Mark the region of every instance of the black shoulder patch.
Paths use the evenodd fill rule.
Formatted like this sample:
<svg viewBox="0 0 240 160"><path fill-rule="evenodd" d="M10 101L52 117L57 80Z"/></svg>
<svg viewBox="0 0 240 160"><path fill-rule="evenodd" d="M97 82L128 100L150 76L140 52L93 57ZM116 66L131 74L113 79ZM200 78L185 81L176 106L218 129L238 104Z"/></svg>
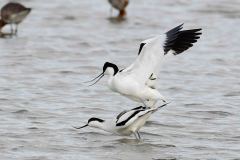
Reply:
<svg viewBox="0 0 240 160"><path fill-rule="evenodd" d="M174 28L167 32L166 33L167 38L166 39L164 46L164 54L168 54L166 53L170 50L174 50L175 51L174 55L180 54L181 53L194 45L192 44L198 41L196 40L199 39L201 34L203 33L199 32L199 31L203 30L201 28L197 29L185 30L181 31L183 24L180 25Z"/></svg>
<svg viewBox="0 0 240 160"><path fill-rule="evenodd" d="M140 52L141 54L142 49L146 43L141 43L139 49L138 55L140 55Z"/></svg>

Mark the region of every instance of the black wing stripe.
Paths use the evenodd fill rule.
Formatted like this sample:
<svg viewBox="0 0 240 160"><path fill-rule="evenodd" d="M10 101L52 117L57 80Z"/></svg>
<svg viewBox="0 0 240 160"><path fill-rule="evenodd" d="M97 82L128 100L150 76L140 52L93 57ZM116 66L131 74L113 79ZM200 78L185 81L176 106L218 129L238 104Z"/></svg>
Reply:
<svg viewBox="0 0 240 160"><path fill-rule="evenodd" d="M146 109L146 107L140 106L135 108L134 108L130 110L126 110L121 112L121 113L117 115L116 120L117 118L116 124L117 122L121 116L129 111L134 110L142 110Z"/></svg>
<svg viewBox="0 0 240 160"><path fill-rule="evenodd" d="M145 109L146 109L146 107L141 106L131 109L132 110Z"/></svg>
<svg viewBox="0 0 240 160"><path fill-rule="evenodd" d="M116 126L123 126L124 125L132 118L137 114L142 111L145 111L143 110L138 110L136 111L130 116L125 120L121 122L116 124Z"/></svg>
<svg viewBox="0 0 240 160"><path fill-rule="evenodd" d="M117 118L116 124L117 122L121 116L127 112L127 110L122 111L120 114L117 115L116 120Z"/></svg>
<svg viewBox="0 0 240 160"><path fill-rule="evenodd" d="M166 53L170 50L174 50L175 51L174 55L180 54L181 53L189 48L193 46L193 43L196 43L202 33L200 32L198 32L202 30L201 28L197 29L185 30L181 31L183 24L180 25L172 29L166 33L167 37L167 38L164 45L164 54L168 54Z"/></svg>

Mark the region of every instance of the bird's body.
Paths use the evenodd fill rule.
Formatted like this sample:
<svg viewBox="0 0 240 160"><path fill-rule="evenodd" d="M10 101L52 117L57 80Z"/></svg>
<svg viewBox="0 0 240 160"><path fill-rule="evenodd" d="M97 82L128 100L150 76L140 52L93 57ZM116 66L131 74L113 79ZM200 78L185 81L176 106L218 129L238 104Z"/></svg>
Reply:
<svg viewBox="0 0 240 160"><path fill-rule="evenodd" d="M81 127L74 127L77 129L83 128L87 126L88 126L101 129L108 132L122 136L129 136L132 134L134 134L137 139L140 139L141 138L139 132L140 128L143 127L146 122L153 113L167 104L165 104L159 107L153 108L142 107L142 106L134 108L133 109L121 112L117 117L112 120L105 120L107 121L97 118L91 118L89 119L87 124Z"/></svg>
<svg viewBox="0 0 240 160"><path fill-rule="evenodd" d="M10 2L1 8L1 17L0 24L4 24L4 25L0 25L0 29L5 25L8 24L9 24L13 27L13 26L11 25L16 25L15 33L16 35L17 29L17 25L22 22L25 17L30 13L31 9L32 8L27 8L21 4L19 3ZM11 28L11 32L13 33L13 29L14 28Z"/></svg>
<svg viewBox="0 0 240 160"><path fill-rule="evenodd" d="M111 90L131 99L135 101L144 103L146 105L144 106L153 107L159 99L165 102L165 99L156 88L156 84L159 77L159 73L161 66L162 61L164 60L167 54L177 55L181 53L194 45L192 44L198 41L197 40L201 34L199 31L202 29L182 30L182 24L174 28L162 35L143 41L140 45L138 56L134 62L128 67L122 70L118 69L117 65L112 63L106 62L103 67L103 72L96 78L92 80L92 81L100 77L94 84L102 77L105 75L109 75L108 85Z"/></svg>
<svg viewBox="0 0 240 160"><path fill-rule="evenodd" d="M118 17L123 18L126 14L126 8L129 2L128 0L108 0L112 7L118 10L119 10L119 14Z"/></svg>
<svg viewBox="0 0 240 160"><path fill-rule="evenodd" d="M151 100L156 99L164 99L162 95L157 91L159 90L154 89L153 85L145 84L138 83L134 77L134 76L129 75L132 73L123 71L118 74L117 73L114 77L110 75L108 82L108 85L111 90L115 92L117 92L126 97L127 97L132 100L138 102L143 103L147 106L153 106L155 103L156 102Z"/></svg>

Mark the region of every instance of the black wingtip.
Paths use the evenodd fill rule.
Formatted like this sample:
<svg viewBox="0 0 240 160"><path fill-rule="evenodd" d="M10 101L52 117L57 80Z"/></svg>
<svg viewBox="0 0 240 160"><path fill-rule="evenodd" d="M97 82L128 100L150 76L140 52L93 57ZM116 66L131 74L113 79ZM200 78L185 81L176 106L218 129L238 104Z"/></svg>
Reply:
<svg viewBox="0 0 240 160"><path fill-rule="evenodd" d="M167 54L168 52L168 51L172 50L175 52L172 54L176 55L181 53L193 46L193 43L196 43L202 33L200 32L202 29L202 28L187 30L181 30L183 25L183 24L180 25L172 29L165 33L167 37L164 46L164 54Z"/></svg>
<svg viewBox="0 0 240 160"><path fill-rule="evenodd" d="M173 33L177 31L180 31L183 27L184 23L181 24L166 32L165 34L169 34Z"/></svg>

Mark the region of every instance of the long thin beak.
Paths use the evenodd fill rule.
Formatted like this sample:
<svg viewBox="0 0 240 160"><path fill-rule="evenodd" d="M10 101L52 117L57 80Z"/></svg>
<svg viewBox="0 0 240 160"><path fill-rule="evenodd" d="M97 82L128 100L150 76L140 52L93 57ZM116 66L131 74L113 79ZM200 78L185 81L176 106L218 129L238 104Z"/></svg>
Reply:
<svg viewBox="0 0 240 160"><path fill-rule="evenodd" d="M88 124L85 125L80 127L76 127L72 126L76 129L80 129L88 126Z"/></svg>
<svg viewBox="0 0 240 160"><path fill-rule="evenodd" d="M88 81L82 82L84 83L88 83L93 81L100 77L103 73L101 73L101 74L94 78L94 79Z"/></svg>
<svg viewBox="0 0 240 160"><path fill-rule="evenodd" d="M88 86L92 86L95 84L104 76L104 73L102 73L92 80L88 82L91 82L95 80L96 80L94 83ZM97 79L97 80L96 80Z"/></svg>

